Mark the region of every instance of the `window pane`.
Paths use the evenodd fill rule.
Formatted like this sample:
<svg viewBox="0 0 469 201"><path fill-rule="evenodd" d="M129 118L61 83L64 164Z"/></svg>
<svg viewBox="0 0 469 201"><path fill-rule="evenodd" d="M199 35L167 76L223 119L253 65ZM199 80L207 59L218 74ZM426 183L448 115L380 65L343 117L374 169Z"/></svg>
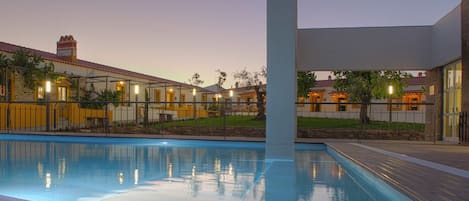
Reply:
<svg viewBox="0 0 469 201"><path fill-rule="evenodd" d="M65 87L58 87L58 100L61 101L66 101L67 99L67 88Z"/></svg>
<svg viewBox="0 0 469 201"><path fill-rule="evenodd" d="M459 62L456 64L455 77L456 75L455 80L455 86L457 87L461 87L462 85L462 64L463 63Z"/></svg>
<svg viewBox="0 0 469 201"><path fill-rule="evenodd" d="M44 88L42 87L38 87L37 90L37 99L44 99Z"/></svg>

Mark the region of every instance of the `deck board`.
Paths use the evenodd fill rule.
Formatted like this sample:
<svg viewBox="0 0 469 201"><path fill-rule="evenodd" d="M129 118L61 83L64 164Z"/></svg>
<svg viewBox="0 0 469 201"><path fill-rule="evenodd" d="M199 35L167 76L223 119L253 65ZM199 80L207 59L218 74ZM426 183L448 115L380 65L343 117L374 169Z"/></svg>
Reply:
<svg viewBox="0 0 469 201"><path fill-rule="evenodd" d="M347 157L355 161L368 170L389 183L415 200L432 200L437 201L442 200L469 201L469 179L449 174L438 170L402 160L380 153L363 148L350 143L334 142L328 143L328 145L341 152ZM404 154L406 149L399 148L400 144L386 144L384 147L385 151L388 146L393 148L386 151L397 150ZM446 163L452 166L451 164L448 159ZM440 157L445 157L444 153ZM439 157L432 156L435 159Z"/></svg>

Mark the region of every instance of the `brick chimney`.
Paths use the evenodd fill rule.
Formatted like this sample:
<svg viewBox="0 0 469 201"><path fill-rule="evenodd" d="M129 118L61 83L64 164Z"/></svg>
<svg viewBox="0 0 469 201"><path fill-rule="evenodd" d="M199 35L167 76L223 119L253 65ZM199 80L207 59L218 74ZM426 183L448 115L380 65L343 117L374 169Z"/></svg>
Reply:
<svg viewBox="0 0 469 201"><path fill-rule="evenodd" d="M64 35L66 36L61 36L59 41L57 43L57 56L61 57L63 59L68 61L75 62L77 61L77 42L73 37L72 35Z"/></svg>

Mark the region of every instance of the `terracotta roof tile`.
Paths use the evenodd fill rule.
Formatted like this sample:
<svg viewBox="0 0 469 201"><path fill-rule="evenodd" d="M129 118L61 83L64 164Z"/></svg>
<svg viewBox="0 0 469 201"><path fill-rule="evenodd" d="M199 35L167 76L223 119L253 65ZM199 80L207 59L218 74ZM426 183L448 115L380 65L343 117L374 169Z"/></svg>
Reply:
<svg viewBox="0 0 469 201"><path fill-rule="evenodd" d="M45 59L66 64L68 64L97 70L133 77L141 79L145 79L151 82L157 82L166 83L185 86L188 87L194 87L194 86L187 84L171 80L145 74L127 70L115 67L104 65L88 61L78 59L76 62L72 62L65 60L61 59L60 57L53 53L43 51L25 47L3 42L0 42L0 51L8 52L13 53L18 50L23 50L28 51L34 54L39 55ZM73 37L62 36L60 40L64 40L73 39ZM204 90L203 88L197 87L196 88Z"/></svg>

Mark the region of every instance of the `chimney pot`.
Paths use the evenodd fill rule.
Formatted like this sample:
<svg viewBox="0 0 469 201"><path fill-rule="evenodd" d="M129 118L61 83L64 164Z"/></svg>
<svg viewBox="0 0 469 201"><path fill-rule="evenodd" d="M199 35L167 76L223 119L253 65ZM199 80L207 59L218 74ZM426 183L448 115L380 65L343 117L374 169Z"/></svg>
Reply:
<svg viewBox="0 0 469 201"><path fill-rule="evenodd" d="M58 56L63 59L72 62L76 62L77 60L77 42L73 37L72 35L64 35L63 37L62 35L57 43L57 56Z"/></svg>

